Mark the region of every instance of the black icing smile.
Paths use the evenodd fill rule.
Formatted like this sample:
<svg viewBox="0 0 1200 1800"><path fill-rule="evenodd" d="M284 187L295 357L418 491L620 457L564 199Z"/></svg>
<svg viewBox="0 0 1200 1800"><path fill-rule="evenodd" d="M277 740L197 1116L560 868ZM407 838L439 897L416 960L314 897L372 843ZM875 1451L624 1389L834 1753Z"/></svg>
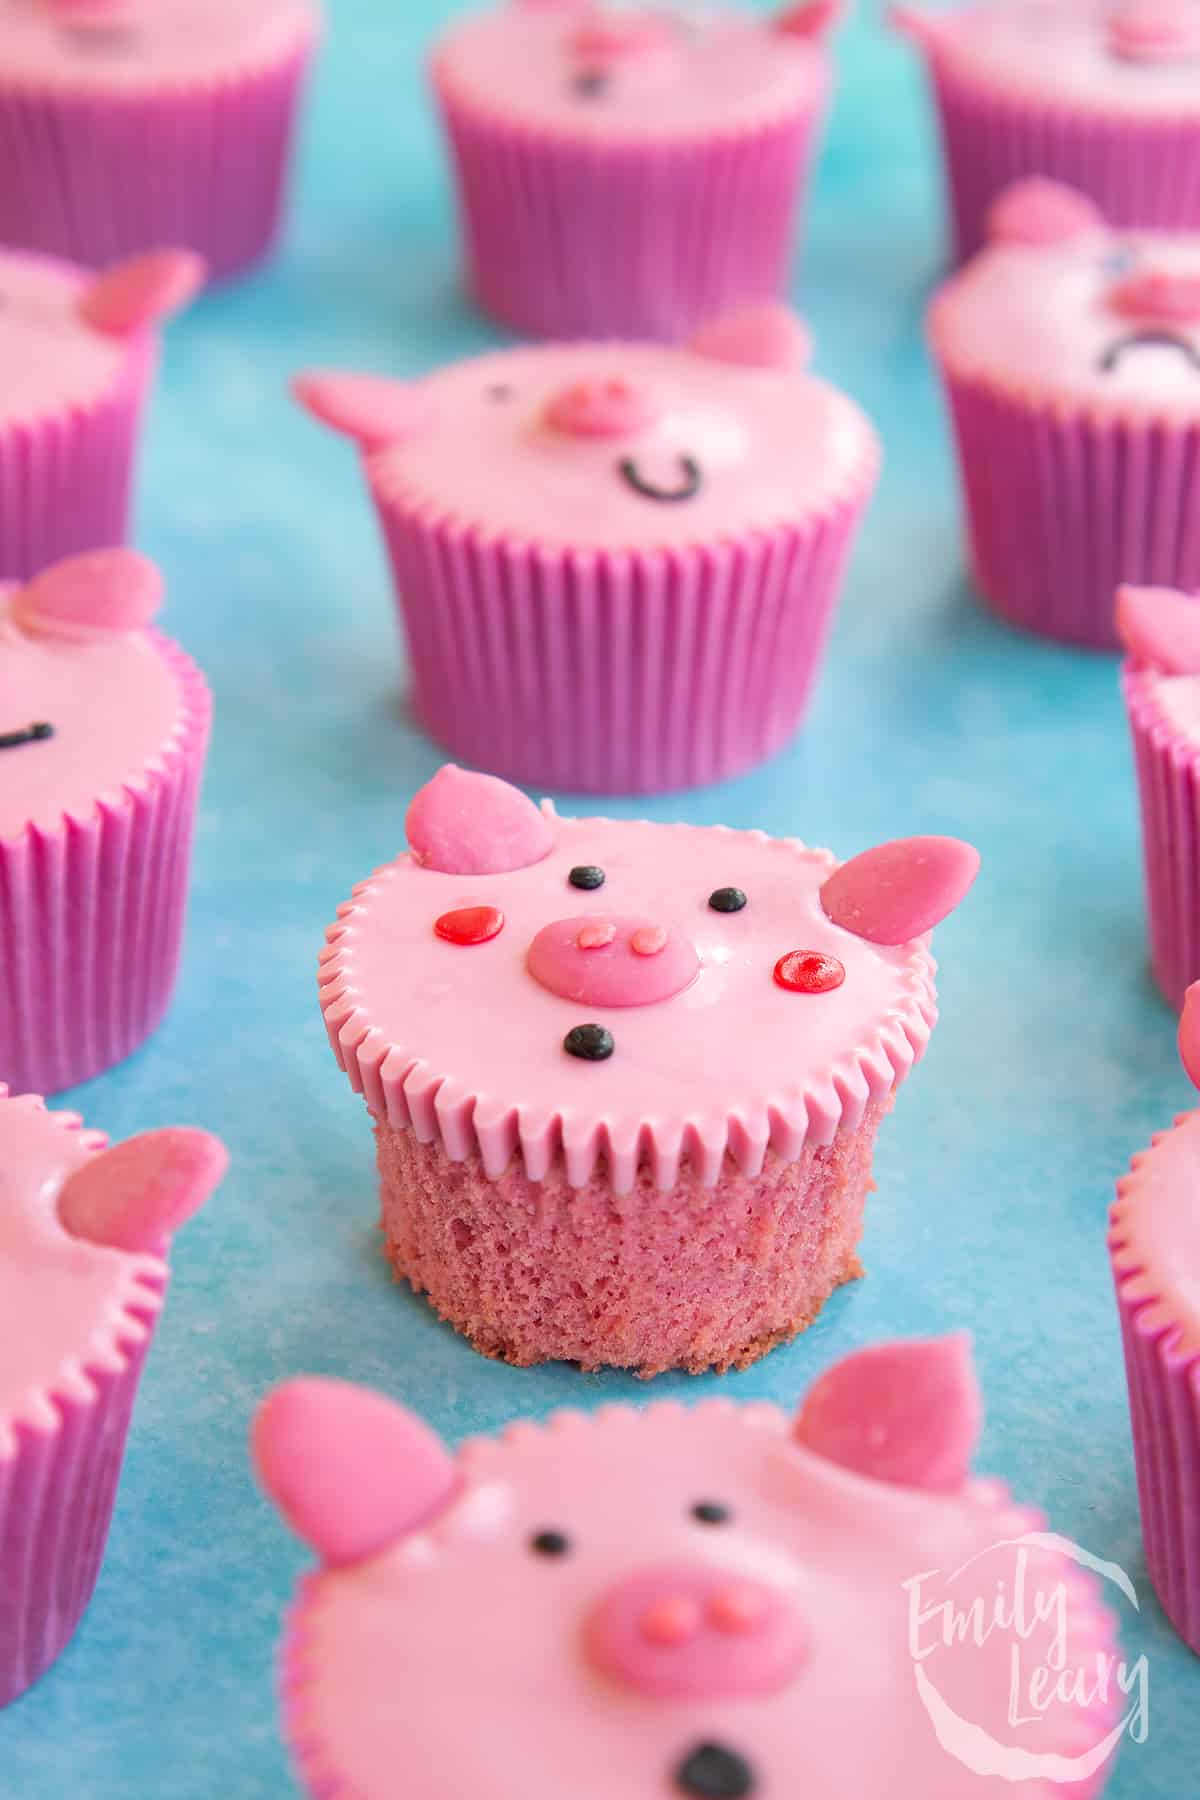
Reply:
<svg viewBox="0 0 1200 1800"><path fill-rule="evenodd" d="M54 736L54 727L47 722L36 722L27 726L0 734L0 751L16 748L32 742L41 742Z"/></svg>
<svg viewBox="0 0 1200 1800"><path fill-rule="evenodd" d="M703 483L702 472L696 460L688 455L679 455L678 462L681 478L677 486L669 488L660 486L643 476L634 457L622 458L617 465L618 473L630 488L641 497L657 502L676 503L688 501L698 495Z"/></svg>
<svg viewBox="0 0 1200 1800"><path fill-rule="evenodd" d="M1128 334L1119 339L1106 350L1100 359L1099 366L1103 372L1114 372L1125 355L1134 350L1151 347L1175 349L1190 362L1193 368L1200 372L1200 352L1187 337L1168 328L1146 328Z"/></svg>
<svg viewBox="0 0 1200 1800"><path fill-rule="evenodd" d="M741 1755L720 1743L706 1742L695 1747L676 1767L673 1774L673 1783L678 1792L695 1800L745 1800L756 1793L758 1784L752 1765Z"/></svg>

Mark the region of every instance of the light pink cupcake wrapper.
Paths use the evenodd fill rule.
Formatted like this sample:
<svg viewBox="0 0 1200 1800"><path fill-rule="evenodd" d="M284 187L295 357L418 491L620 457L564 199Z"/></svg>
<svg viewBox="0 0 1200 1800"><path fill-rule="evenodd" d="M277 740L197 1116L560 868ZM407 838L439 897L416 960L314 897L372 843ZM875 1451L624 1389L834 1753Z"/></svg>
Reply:
<svg viewBox="0 0 1200 1800"><path fill-rule="evenodd" d="M1116 589L1123 582L1191 589L1200 586L1200 431L1150 419L1117 420L1052 407L944 371L957 443L974 578L989 604L1012 623L1039 634L1099 649L1118 648L1113 620Z"/></svg>
<svg viewBox="0 0 1200 1800"><path fill-rule="evenodd" d="M475 301L502 324L524 336L680 340L699 326L750 303L778 298L786 289L797 212L821 122L820 105L756 129L680 145L641 144L618 146L543 132L469 109L438 88L456 171L468 280Z"/></svg>
<svg viewBox="0 0 1200 1800"><path fill-rule="evenodd" d="M186 904L194 820L209 731L211 699L199 671L176 647L161 639L160 646L181 681L183 718L172 744L141 780L104 799L87 816L66 819L52 832L29 827L20 837L0 842L0 936L4 965L4 1005L0 1012L0 1076L14 1093L54 1093L82 1081L130 1055L159 1023L168 1005L177 970Z"/></svg>
<svg viewBox="0 0 1200 1800"><path fill-rule="evenodd" d="M1151 676L1128 663L1122 672L1122 688L1132 736L1140 801L1148 933L1154 976L1167 1001L1180 1012L1188 985L1200 977L1200 785L1197 778L1198 754L1154 704Z"/></svg>
<svg viewBox="0 0 1200 1800"><path fill-rule="evenodd" d="M935 54L930 61L930 74L940 118L957 259L963 261L985 245L987 212L1000 191L1013 181L1034 175L1052 177L1090 195L1112 226L1200 230L1200 102L1191 116L1139 120L1095 109L1039 105L1025 98L1002 96L952 70Z"/></svg>
<svg viewBox="0 0 1200 1800"><path fill-rule="evenodd" d="M290 148L301 89L313 46L311 42L278 61L218 82L167 85L148 93L105 93L0 81L0 243L52 253L94 268L160 246L191 248L206 258L213 277L231 276L261 259L272 247L280 226Z"/></svg>

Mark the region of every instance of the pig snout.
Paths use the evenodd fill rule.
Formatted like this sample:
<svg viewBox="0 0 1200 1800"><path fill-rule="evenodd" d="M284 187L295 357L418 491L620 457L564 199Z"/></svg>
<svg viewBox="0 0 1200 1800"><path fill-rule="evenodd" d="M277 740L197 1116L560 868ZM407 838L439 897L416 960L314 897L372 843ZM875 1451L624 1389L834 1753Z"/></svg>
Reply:
<svg viewBox="0 0 1200 1800"><path fill-rule="evenodd" d="M1189 325L1200 323L1200 273L1184 274L1153 267L1131 273L1115 285L1109 296L1111 307L1126 317L1149 324L1172 325Z"/></svg>
<svg viewBox="0 0 1200 1800"><path fill-rule="evenodd" d="M637 435L657 422L662 410L652 391L642 383L618 377L600 377L578 381L560 390L550 398L545 410L545 422L554 431L580 438L622 438Z"/></svg>
<svg viewBox="0 0 1200 1800"><path fill-rule="evenodd" d="M786 1687L798 1672L806 1656L807 1634L795 1604L777 1590L758 1581L723 1570L691 1566L664 1566L631 1574L603 1598L586 1627L590 1657L606 1676L646 1698L712 1700L769 1696Z"/></svg>
<svg viewBox="0 0 1200 1800"><path fill-rule="evenodd" d="M658 920L640 916L592 914L557 920L536 933L526 958L531 975L548 990L575 1003L599 1007L630 1007L651 1004L670 998L691 984L701 966L695 946L685 933Z"/></svg>

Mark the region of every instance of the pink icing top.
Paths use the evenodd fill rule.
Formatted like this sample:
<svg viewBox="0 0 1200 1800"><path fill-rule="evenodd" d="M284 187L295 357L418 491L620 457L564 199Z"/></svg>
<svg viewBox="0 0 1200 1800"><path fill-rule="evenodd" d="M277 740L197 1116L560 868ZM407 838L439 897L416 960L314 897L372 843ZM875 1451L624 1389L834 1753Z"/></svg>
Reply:
<svg viewBox="0 0 1200 1800"><path fill-rule="evenodd" d="M85 15L99 12L99 5L73 7L60 0L0 0L0 83L20 82L107 94L135 92L174 83L219 80L274 64L304 49L315 37L320 17L312 0L152 0L129 0L112 11L113 27L106 30Z"/></svg>
<svg viewBox="0 0 1200 1800"><path fill-rule="evenodd" d="M449 102L517 124L611 144L738 133L807 114L823 102L828 84L827 59L818 44L808 37L778 29L776 21L746 15L726 6L596 8L581 0L543 6L510 2L456 24L438 47L432 64L435 81Z"/></svg>
<svg viewBox="0 0 1200 1800"><path fill-rule="evenodd" d="M143 364L148 352L148 341L139 335L130 342L98 331L84 322L79 312L90 278L69 264L3 249L0 253L0 427L44 417L50 411L93 404L102 399Z"/></svg>
<svg viewBox="0 0 1200 1800"><path fill-rule="evenodd" d="M1171 1129L1154 1138L1151 1147L1134 1158L1131 1173L1122 1179L1113 1211L1110 1244L1123 1300L1143 1303L1138 1325L1147 1332L1173 1327L1173 1347L1180 1355L1200 1354L1200 1215L1193 1200L1200 1182L1200 1111L1183 1115Z"/></svg>

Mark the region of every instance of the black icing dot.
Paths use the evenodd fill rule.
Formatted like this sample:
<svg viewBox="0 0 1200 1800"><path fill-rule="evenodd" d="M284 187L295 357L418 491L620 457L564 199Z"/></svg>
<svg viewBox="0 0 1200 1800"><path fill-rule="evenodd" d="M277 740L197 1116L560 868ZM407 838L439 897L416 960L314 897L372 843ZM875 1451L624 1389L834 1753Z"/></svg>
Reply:
<svg viewBox="0 0 1200 1800"><path fill-rule="evenodd" d="M54 736L54 728L49 722L35 722L26 726L0 734L0 750L15 748L28 743L44 741Z"/></svg>
<svg viewBox="0 0 1200 1800"><path fill-rule="evenodd" d="M713 1501L702 1501L691 1507L691 1516L699 1522L708 1525L717 1525L727 1523L731 1516L730 1509L722 1503Z"/></svg>
<svg viewBox="0 0 1200 1800"><path fill-rule="evenodd" d="M586 1060L605 1060L613 1055L615 1045L612 1033L606 1028L593 1022L573 1027L566 1035L563 1048L571 1055Z"/></svg>
<svg viewBox="0 0 1200 1800"><path fill-rule="evenodd" d="M530 1548L538 1555L551 1558L563 1557L570 1552L570 1540L565 1534L557 1530L548 1529L537 1532L530 1540Z"/></svg>
<svg viewBox="0 0 1200 1800"><path fill-rule="evenodd" d="M594 890L603 886L606 878L604 869L594 865L577 865L570 870L568 878L570 884L577 889Z"/></svg>
<svg viewBox="0 0 1200 1800"><path fill-rule="evenodd" d="M675 1775L675 1784L682 1792L699 1800L742 1800L754 1792L756 1783L752 1768L743 1757L719 1744L706 1743L699 1746L679 1765Z"/></svg>
<svg viewBox="0 0 1200 1800"><path fill-rule="evenodd" d="M577 96L587 99L601 98L608 90L611 78L608 72L599 68L583 70L573 77L572 88Z"/></svg>
<svg viewBox="0 0 1200 1800"><path fill-rule="evenodd" d="M514 389L510 384L504 383L493 383L486 390L488 398L498 403L506 402L513 397Z"/></svg>
<svg viewBox="0 0 1200 1800"><path fill-rule="evenodd" d="M708 902L710 908L723 913L735 913L745 908L748 902L746 894L737 887L729 886L716 889L710 894Z"/></svg>

